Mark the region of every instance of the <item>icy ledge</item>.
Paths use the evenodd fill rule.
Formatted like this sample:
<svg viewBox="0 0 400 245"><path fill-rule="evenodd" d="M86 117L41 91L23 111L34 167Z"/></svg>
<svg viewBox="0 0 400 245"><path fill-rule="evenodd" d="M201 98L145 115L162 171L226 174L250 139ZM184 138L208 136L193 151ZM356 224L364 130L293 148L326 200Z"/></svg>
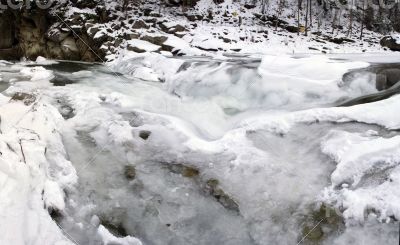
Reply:
<svg viewBox="0 0 400 245"><path fill-rule="evenodd" d="M53 220L52 215L63 214L65 207L65 193L74 188L78 179L76 171L69 160L62 139L62 131L64 124L64 120L57 108L51 105L52 98L47 96L42 90L50 86L49 80L53 77L52 72L40 67L22 68L20 74L28 80L16 83L5 91L6 95L0 95L0 187L0 210L1 216L0 229L3 233L0 237L0 244L7 244L20 245L27 244L38 245L49 244L60 245L75 244L74 240ZM141 245L140 240L129 236L122 238L113 237L104 227L99 226L95 235L106 244Z"/></svg>

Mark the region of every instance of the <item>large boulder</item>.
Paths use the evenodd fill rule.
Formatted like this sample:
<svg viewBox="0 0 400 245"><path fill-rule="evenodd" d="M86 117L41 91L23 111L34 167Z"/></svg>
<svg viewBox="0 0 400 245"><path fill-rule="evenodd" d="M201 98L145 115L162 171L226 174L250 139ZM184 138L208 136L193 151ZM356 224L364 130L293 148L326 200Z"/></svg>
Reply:
<svg viewBox="0 0 400 245"><path fill-rule="evenodd" d="M75 60L79 60L80 58L80 53L74 38L70 37L67 37L61 44L61 49L65 58Z"/></svg>
<svg viewBox="0 0 400 245"><path fill-rule="evenodd" d="M68 37L71 33L71 31L70 30L65 28L64 29L56 28L52 28L54 29L49 29L46 33L46 38L54 42L55 43L60 43Z"/></svg>
<svg viewBox="0 0 400 245"><path fill-rule="evenodd" d="M382 47L386 47L393 51L400 51L400 43L399 39L397 39L392 36L386 36L381 39L380 43Z"/></svg>
<svg viewBox="0 0 400 245"><path fill-rule="evenodd" d="M126 42L128 43L127 48L129 51L133 51L138 53L151 52L157 52L161 50L161 47L159 46L143 40L133 39Z"/></svg>
<svg viewBox="0 0 400 245"><path fill-rule="evenodd" d="M159 35L145 35L140 38L140 39L154 44L160 46L161 46L167 41L168 37Z"/></svg>

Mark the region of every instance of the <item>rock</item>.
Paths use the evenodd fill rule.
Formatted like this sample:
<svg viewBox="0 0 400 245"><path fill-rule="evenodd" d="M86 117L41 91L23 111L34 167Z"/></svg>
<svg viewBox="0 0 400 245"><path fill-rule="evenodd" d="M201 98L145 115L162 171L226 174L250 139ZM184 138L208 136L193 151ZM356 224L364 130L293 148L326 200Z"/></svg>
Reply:
<svg viewBox="0 0 400 245"><path fill-rule="evenodd" d="M306 237L306 239L315 241L316 240L320 240L323 236L324 234L322 230L321 226L316 226L318 227L312 226L307 226L305 227L304 227L302 235L304 236L302 237Z"/></svg>
<svg viewBox="0 0 400 245"><path fill-rule="evenodd" d="M167 41L168 37L164 36L154 36L146 35L142 37L139 39L147 41L156 45L162 46L164 43L165 42Z"/></svg>
<svg viewBox="0 0 400 245"><path fill-rule="evenodd" d="M141 40L135 39L133 40L128 41L128 45L127 48L129 51L133 51L138 53L151 52L157 52L161 50L161 47L157 45L155 45L149 42Z"/></svg>
<svg viewBox="0 0 400 245"><path fill-rule="evenodd" d="M384 37L380 40L380 44L382 47L386 47L393 51L400 51L400 43L397 43L395 38L394 38L391 36L387 36L385 37Z"/></svg>
<svg viewBox="0 0 400 245"><path fill-rule="evenodd" d="M62 41L61 45L61 49L65 58L73 59L77 60L80 58L79 51L79 50L74 39L71 37L69 37Z"/></svg>
<svg viewBox="0 0 400 245"><path fill-rule="evenodd" d="M187 31L186 28L179 24L171 23L160 23L159 25L161 29L165 32L172 34L176 33L177 32L183 32Z"/></svg>
<svg viewBox="0 0 400 245"><path fill-rule="evenodd" d="M64 40L70 35L71 31L64 31L58 28L54 28L56 29L50 29L47 33L46 31L45 37L50 40L54 42L55 43L60 43Z"/></svg>
<svg viewBox="0 0 400 245"><path fill-rule="evenodd" d="M132 26L133 29L149 29L149 26L142 20L137 20L137 22L136 20Z"/></svg>
<svg viewBox="0 0 400 245"><path fill-rule="evenodd" d="M254 9L256 6L257 5L251 4L244 4L244 7L247 9Z"/></svg>
<svg viewBox="0 0 400 245"><path fill-rule="evenodd" d="M184 177L189 178L193 178L198 176L200 172L199 171L198 169L187 165L181 164L167 164L168 168L171 172L182 175Z"/></svg>
<svg viewBox="0 0 400 245"><path fill-rule="evenodd" d="M66 120L73 118L75 115L74 109L71 106L67 105L62 105L59 109L59 111L63 118Z"/></svg>
<svg viewBox="0 0 400 245"><path fill-rule="evenodd" d="M286 26L285 28L288 32L293 33L297 33L298 31L298 27L294 26Z"/></svg>
<svg viewBox="0 0 400 245"><path fill-rule="evenodd" d="M175 32L174 35L177 37L182 38L188 33L184 32Z"/></svg>
<svg viewBox="0 0 400 245"><path fill-rule="evenodd" d="M139 39L140 35L137 33L129 33L131 34L127 34L125 35L125 39L129 40L138 39Z"/></svg>
<svg viewBox="0 0 400 245"><path fill-rule="evenodd" d="M341 37L337 38L328 38L328 41L331 42L338 44L349 43L354 43L355 41L351 39L344 37Z"/></svg>
<svg viewBox="0 0 400 245"><path fill-rule="evenodd" d="M16 101L21 101L27 106L28 106L34 103L36 99L36 97L35 95L21 92L17 92L12 96L11 100Z"/></svg>
<svg viewBox="0 0 400 245"><path fill-rule="evenodd" d="M145 130L143 130L139 132L139 137L143 139L143 140L147 140L150 136L151 135L151 131Z"/></svg>
<svg viewBox="0 0 400 245"><path fill-rule="evenodd" d="M215 179L210 179L206 182L205 191L206 193L214 197L216 200L218 202L225 208L232 211L239 213L240 213L239 205L219 187L219 181Z"/></svg>
<svg viewBox="0 0 400 245"><path fill-rule="evenodd" d="M193 22L195 21L199 21L203 19L203 16L202 15L194 14L187 14L185 15L188 20Z"/></svg>
<svg viewBox="0 0 400 245"><path fill-rule="evenodd" d="M131 165L126 165L124 168L124 173L125 177L129 180L134 180L136 176L136 171L135 166Z"/></svg>
<svg viewBox="0 0 400 245"><path fill-rule="evenodd" d="M232 40L228 38L220 36L219 39L222 39L224 43L231 43Z"/></svg>
<svg viewBox="0 0 400 245"><path fill-rule="evenodd" d="M11 48L5 49L0 49L0 60L19 60L23 53L19 46L16 46Z"/></svg>

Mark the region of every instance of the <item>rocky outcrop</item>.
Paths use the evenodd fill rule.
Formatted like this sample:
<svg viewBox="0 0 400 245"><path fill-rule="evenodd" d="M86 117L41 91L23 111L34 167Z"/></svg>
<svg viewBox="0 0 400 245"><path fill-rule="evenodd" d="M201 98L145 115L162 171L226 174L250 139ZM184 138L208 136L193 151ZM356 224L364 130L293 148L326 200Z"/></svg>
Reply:
<svg viewBox="0 0 400 245"><path fill-rule="evenodd" d="M381 46L384 47L388 48L393 51L400 51L400 43L397 42L396 39L391 36L385 36L387 37L383 37L380 42Z"/></svg>
<svg viewBox="0 0 400 245"><path fill-rule="evenodd" d="M84 25L79 31L79 37L73 33L68 26L74 26L72 22L67 26L65 23L59 23L57 17L52 15L49 10L44 10L39 8L23 9L16 10L10 9L0 14L0 59L15 60L24 57L35 60L37 56L42 56L53 59L75 60L94 61L99 61L101 57L106 55L98 51L103 43L102 41L89 36ZM80 16L76 16L71 19L80 24L84 23ZM94 54L91 49L99 52L100 56Z"/></svg>

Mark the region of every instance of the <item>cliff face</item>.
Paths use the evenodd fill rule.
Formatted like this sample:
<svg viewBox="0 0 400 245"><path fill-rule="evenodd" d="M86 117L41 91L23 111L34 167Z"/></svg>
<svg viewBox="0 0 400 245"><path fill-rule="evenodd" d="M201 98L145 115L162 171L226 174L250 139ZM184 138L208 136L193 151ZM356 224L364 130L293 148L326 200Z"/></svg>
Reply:
<svg viewBox="0 0 400 245"><path fill-rule="evenodd" d="M73 34L68 28L64 28L63 31L55 31L54 26L57 22L56 16L52 16L48 10L36 8L24 9L15 10L9 9L0 14L0 59L13 60L19 59L23 57L30 59L34 59L39 56L42 56L53 59L77 60L90 61L97 61L100 59L92 53L83 43L81 39L84 39L92 49L97 50L99 46L84 34L80 33L80 38Z"/></svg>
<svg viewBox="0 0 400 245"><path fill-rule="evenodd" d="M185 0L167 0L162 2L155 0L84 0L54 1L52 7L45 9L38 8L32 1L30 6L17 9L8 9L0 13L0 59L15 60L24 57L31 59L42 56L52 59L91 61L102 61L107 55L111 56L123 48L136 52L158 52L165 51L177 55L184 55L186 47L210 51L238 52L249 44L260 43L271 46L271 40L282 40L277 45L282 46L298 42L298 36L307 36L300 42L305 42L309 49L325 53L329 50L339 49L348 43L354 47L379 45L380 36L375 29L396 30L400 16L398 8L393 7L375 18L374 13L379 10L363 10L364 14L358 10L349 17L349 11L345 9L341 10L334 6L327 4L328 0L312 2L309 15L304 5L299 17L297 11L299 2L292 0L280 0L281 5L271 1L255 1L251 6L244 0L227 1ZM341 45L333 48L318 45L325 42ZM312 38L307 35L297 35L301 30L308 30ZM372 23L388 23L376 29ZM262 3L271 3L263 7ZM378 17L386 21L377 21Z"/></svg>

